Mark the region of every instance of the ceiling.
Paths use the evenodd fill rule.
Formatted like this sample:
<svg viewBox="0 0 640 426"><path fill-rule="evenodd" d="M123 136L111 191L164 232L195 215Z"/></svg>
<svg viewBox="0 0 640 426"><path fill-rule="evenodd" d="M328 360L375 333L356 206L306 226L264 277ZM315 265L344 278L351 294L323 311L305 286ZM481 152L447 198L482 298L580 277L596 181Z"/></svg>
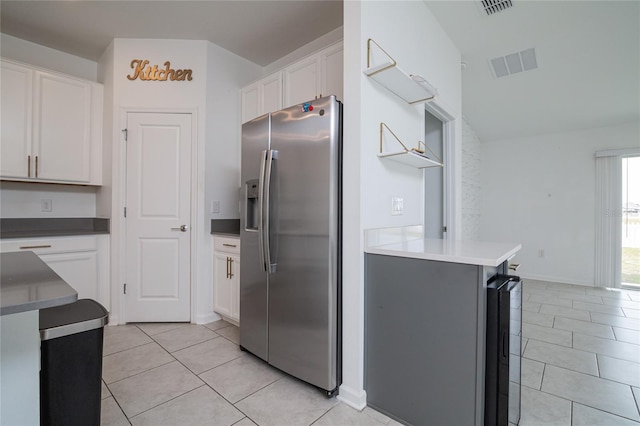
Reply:
<svg viewBox="0 0 640 426"><path fill-rule="evenodd" d="M612 125L638 120L640 116L640 1L513 0L513 7L487 17L475 1L425 1L461 53L467 68L463 69L462 88L463 115L482 141L511 138ZM30 1L1 0L0 27L3 33L96 61L114 38L147 38L208 40L257 64L264 66L343 24L342 1L324 0L252 1L174 0ZM535 48L539 68L497 79L493 75L488 62L492 58L531 48Z"/></svg>
<svg viewBox="0 0 640 426"><path fill-rule="evenodd" d="M14 0L2 0L0 26L2 32L23 39L95 61L99 58L114 38L134 38L208 40L261 66L269 64L326 33L341 26L343 22L343 2L335 0L275 1L263 0L252 1L188 0L148 0L126 1L119 0L73 1L48 0L42 1Z"/></svg>
<svg viewBox="0 0 640 426"><path fill-rule="evenodd" d="M529 1L513 0L513 7L487 17L476 1L427 1L428 6L460 51L466 66L462 73L462 94L463 114L482 142L486 141L615 125L640 119L640 2L636 0L626 1L601 0L579 1L567 0L545 1ZM500 78L494 77L489 64L491 58L521 51L528 48L535 48L538 68Z"/></svg>

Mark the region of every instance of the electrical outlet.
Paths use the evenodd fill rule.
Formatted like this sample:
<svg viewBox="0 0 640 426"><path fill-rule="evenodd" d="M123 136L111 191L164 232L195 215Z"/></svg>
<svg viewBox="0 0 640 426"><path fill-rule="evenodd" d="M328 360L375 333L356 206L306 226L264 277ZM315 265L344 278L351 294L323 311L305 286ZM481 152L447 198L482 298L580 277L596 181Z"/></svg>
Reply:
<svg viewBox="0 0 640 426"><path fill-rule="evenodd" d="M220 213L220 201L218 200L212 200L211 203L211 213Z"/></svg>
<svg viewBox="0 0 640 426"><path fill-rule="evenodd" d="M392 197L391 200L391 205L392 203L391 210L391 215L402 215L403 213L403 198L401 197Z"/></svg>
<svg viewBox="0 0 640 426"><path fill-rule="evenodd" d="M41 211L44 212L52 212L52 200L50 199L42 199L41 202Z"/></svg>

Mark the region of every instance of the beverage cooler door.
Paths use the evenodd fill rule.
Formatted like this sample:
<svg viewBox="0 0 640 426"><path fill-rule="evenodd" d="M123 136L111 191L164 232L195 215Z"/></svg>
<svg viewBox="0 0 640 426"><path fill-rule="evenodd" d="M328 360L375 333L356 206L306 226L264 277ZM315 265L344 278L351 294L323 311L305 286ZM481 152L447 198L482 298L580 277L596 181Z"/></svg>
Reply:
<svg viewBox="0 0 640 426"><path fill-rule="evenodd" d="M510 423L518 424L520 417L521 358L522 282L519 277L504 275L497 275L490 280L487 286L486 360L485 383L485 425L502 425L506 426Z"/></svg>

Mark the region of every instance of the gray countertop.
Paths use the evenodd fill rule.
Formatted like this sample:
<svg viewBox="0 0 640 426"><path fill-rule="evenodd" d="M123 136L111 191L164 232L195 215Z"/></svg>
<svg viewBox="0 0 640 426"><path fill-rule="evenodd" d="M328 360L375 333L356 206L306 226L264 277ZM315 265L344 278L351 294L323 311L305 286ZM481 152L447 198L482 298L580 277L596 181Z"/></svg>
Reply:
<svg viewBox="0 0 640 426"><path fill-rule="evenodd" d="M211 234L223 235L230 236L240 236L240 219L211 219Z"/></svg>
<svg viewBox="0 0 640 426"><path fill-rule="evenodd" d="M0 315L6 315L67 304L77 300L77 292L62 279L33 252L12 252L0 254Z"/></svg>
<svg viewBox="0 0 640 426"><path fill-rule="evenodd" d="M99 218L2 218L0 221L0 239L21 238L46 237L81 235L108 234L110 225L109 219Z"/></svg>

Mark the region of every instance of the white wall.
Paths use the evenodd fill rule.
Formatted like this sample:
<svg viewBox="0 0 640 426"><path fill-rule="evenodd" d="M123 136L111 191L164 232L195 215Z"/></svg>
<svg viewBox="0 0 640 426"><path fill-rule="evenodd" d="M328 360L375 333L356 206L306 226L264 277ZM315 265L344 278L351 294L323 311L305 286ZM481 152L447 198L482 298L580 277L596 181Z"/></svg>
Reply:
<svg viewBox="0 0 640 426"><path fill-rule="evenodd" d="M382 161L378 158L379 122L385 122L402 139L414 146L424 135L424 105L410 106L361 73L366 66L368 38L372 38L394 57L405 72L423 75L440 91L440 100L454 117L460 117L461 93L460 54L423 2L406 1L362 2L346 1L344 5L345 84L344 107L344 151L343 298L343 384L340 389L340 398L351 405L360 408L367 402L363 386L364 356L363 346L364 326L364 289L363 230L369 228L422 224L423 202L422 171ZM391 196L399 196L404 198L404 216L391 216ZM461 133L460 120L456 120L455 150L459 151Z"/></svg>
<svg viewBox="0 0 640 426"><path fill-rule="evenodd" d="M206 158L205 171L206 175L205 216L209 219L239 218L240 169L241 107L240 88L261 75L262 68L212 43L207 43L207 101L206 124ZM211 213L211 202L214 200L220 201L220 213Z"/></svg>
<svg viewBox="0 0 640 426"><path fill-rule="evenodd" d="M462 200L461 204L462 216L462 240L479 240L480 231L481 201L482 190L481 183L481 143L477 135L464 119L462 121L462 163L461 167L462 185Z"/></svg>
<svg viewBox="0 0 640 426"><path fill-rule="evenodd" d="M72 217L96 217L95 202L95 188L80 186L42 184L13 182L1 182L0 187L0 218L49 218ZM52 200L52 212L41 212L41 200Z"/></svg>
<svg viewBox="0 0 640 426"><path fill-rule="evenodd" d="M633 123L624 125L482 143L482 188L481 239L489 241L509 241L522 243L522 249L514 260L522 265L518 273L525 277L553 281L594 286L595 234L595 152L600 150L637 147L640 140L640 124ZM544 250L544 257L539 257L539 250Z"/></svg>
<svg viewBox="0 0 640 426"><path fill-rule="evenodd" d="M24 40L5 34L0 34L0 56L36 66L52 70L93 81L97 81L97 63L93 61Z"/></svg>
<svg viewBox="0 0 640 426"><path fill-rule="evenodd" d="M205 220L204 227L200 230L201 242L202 276L200 280L201 286L198 299L199 309L202 314L200 322L207 322L215 318L203 316L208 312L213 314L213 246L210 231L210 219L239 218L240 159L241 121L240 88L261 75L262 68L212 43L207 43L206 132L204 190L205 190L203 216ZM220 201L220 213L211 213L211 204L213 200Z"/></svg>
<svg viewBox="0 0 640 426"><path fill-rule="evenodd" d="M114 139L113 137L114 99L114 43L112 42L101 56L98 62L98 82L103 83L103 144L102 157L103 185L96 191L96 215L99 217L110 218L112 214L113 202L112 170L113 162L112 156Z"/></svg>

